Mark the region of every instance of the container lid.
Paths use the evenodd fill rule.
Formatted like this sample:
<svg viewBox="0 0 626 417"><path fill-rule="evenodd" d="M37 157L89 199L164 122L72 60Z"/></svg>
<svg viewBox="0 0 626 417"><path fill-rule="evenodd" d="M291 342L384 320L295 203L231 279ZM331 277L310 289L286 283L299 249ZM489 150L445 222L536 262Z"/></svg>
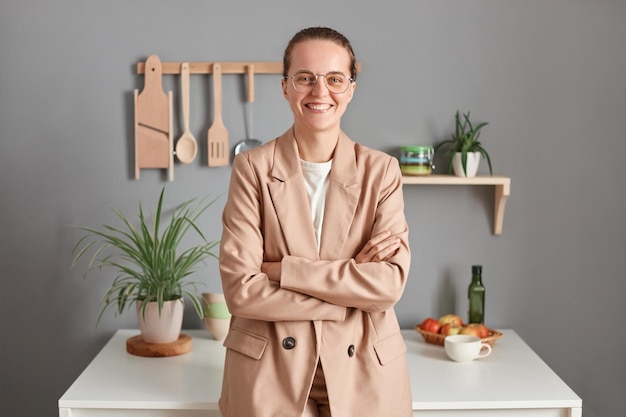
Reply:
<svg viewBox="0 0 626 417"><path fill-rule="evenodd" d="M429 145L409 145L405 146L401 146L400 148L402 151L417 152L426 152L430 151L434 148L433 147Z"/></svg>
<svg viewBox="0 0 626 417"><path fill-rule="evenodd" d="M472 268L472 273L475 274L481 274L482 272L482 265L473 265Z"/></svg>

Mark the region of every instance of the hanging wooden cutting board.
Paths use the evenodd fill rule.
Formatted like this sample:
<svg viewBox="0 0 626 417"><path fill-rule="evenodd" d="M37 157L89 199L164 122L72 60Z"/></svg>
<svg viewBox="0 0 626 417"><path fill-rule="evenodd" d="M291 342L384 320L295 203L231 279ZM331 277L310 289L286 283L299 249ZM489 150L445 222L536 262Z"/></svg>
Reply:
<svg viewBox="0 0 626 417"><path fill-rule="evenodd" d="M135 178L139 179L141 168L167 168L169 172L169 180L173 181L173 149L172 114L172 91L166 94L162 88L162 68L160 59L156 55L152 55L146 60L144 73L145 81L144 87L140 94L136 88L134 92L135 114Z"/></svg>

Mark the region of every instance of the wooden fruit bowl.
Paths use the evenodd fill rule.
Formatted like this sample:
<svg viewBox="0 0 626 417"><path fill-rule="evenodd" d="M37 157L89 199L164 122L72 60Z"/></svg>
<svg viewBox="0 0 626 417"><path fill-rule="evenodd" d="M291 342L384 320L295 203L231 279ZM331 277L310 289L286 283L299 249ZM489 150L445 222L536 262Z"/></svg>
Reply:
<svg viewBox="0 0 626 417"><path fill-rule="evenodd" d="M429 343L441 345L444 346L444 340L446 336L442 334L434 333L423 330L417 324L416 331L421 334L426 342ZM488 337L482 338L483 343L487 343L492 347L498 338L502 337L502 333L496 330L489 329Z"/></svg>

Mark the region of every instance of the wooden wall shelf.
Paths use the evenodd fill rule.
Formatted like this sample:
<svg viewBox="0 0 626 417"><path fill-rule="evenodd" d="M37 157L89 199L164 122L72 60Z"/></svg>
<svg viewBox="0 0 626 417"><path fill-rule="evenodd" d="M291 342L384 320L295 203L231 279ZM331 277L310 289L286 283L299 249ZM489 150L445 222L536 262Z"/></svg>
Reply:
<svg viewBox="0 0 626 417"><path fill-rule="evenodd" d="M496 175L490 176L479 176L468 178L449 175L430 175L426 176L403 176L403 183L409 185L487 185L491 185L495 186L494 201L494 228L493 233L499 236L502 232L503 221L506 201L510 194L510 185L511 181L510 177Z"/></svg>
<svg viewBox="0 0 626 417"><path fill-rule="evenodd" d="M284 64L280 61L268 62L263 61L259 62L250 61L236 62L222 62L216 61L214 62L189 62L189 74L211 74L213 66L216 62L221 63L222 74L246 74L249 67L252 67L254 74L282 74ZM181 62L162 62L162 74L181 74ZM145 62L137 62L137 74L145 74ZM357 73L361 71L362 64L357 61L356 66Z"/></svg>
<svg viewBox="0 0 626 417"><path fill-rule="evenodd" d="M212 74L213 64L217 62L221 64L222 73L227 74L246 74L249 66L253 66L254 70L254 74L282 74L283 66L282 62L222 62L217 61L213 62L189 62L189 74ZM181 74L181 62L162 62L162 74ZM145 62L137 62L137 74L145 74Z"/></svg>

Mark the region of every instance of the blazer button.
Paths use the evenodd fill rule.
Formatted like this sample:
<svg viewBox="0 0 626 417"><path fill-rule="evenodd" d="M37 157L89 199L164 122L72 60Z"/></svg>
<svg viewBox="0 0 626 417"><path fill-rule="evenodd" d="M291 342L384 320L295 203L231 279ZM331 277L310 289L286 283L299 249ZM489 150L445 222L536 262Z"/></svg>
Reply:
<svg viewBox="0 0 626 417"><path fill-rule="evenodd" d="M282 344L285 349L289 350L295 348L296 344L296 339L292 337L287 337L283 339Z"/></svg>
<svg viewBox="0 0 626 417"><path fill-rule="evenodd" d="M349 357L353 357L355 352L355 347L354 345L350 345L347 352Z"/></svg>

